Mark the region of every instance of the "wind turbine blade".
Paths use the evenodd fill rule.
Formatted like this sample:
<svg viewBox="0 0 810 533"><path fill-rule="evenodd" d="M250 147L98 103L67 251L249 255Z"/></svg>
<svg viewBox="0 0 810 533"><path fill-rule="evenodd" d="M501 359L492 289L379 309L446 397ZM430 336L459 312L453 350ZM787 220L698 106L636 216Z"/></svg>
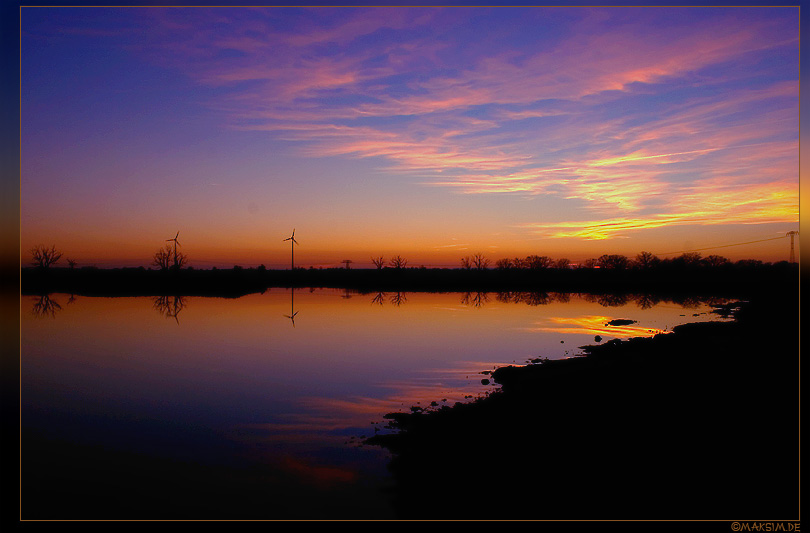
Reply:
<svg viewBox="0 0 810 533"><path fill-rule="evenodd" d="M179 231L178 231L175 237L176 240L179 235Z"/></svg>
<svg viewBox="0 0 810 533"><path fill-rule="evenodd" d="M292 240L295 244L299 244L293 237Z"/></svg>

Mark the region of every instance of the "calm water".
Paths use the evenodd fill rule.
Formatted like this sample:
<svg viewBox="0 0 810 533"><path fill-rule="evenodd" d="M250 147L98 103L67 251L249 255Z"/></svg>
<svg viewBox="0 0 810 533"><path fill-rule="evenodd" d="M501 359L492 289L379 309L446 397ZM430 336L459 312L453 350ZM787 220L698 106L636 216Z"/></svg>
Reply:
<svg viewBox="0 0 810 533"><path fill-rule="evenodd" d="M594 297L575 295L428 293L357 294L341 290L276 289L235 299L192 297L75 298L65 294L22 298L21 342L22 424L25 434L34 435L61 452L44 462L33 456L44 451L23 448L23 517L34 518L60 494L59 483L77 484L85 495L69 507L83 518L99 512L94 503L111 484L103 466L85 475L96 458L110 454L202 469L248 472L251 495L265 502L253 514L266 518L334 518L336 513L359 518L394 518L386 498L388 456L378 448L359 445L361 438L382 430L384 413L468 400L492 390L481 373L506 364L523 364L539 356L554 359L575 356L598 335L605 340L663 333L680 323L720 319L706 302L677 303L646 298ZM212 506L238 513L247 509L222 500L239 497L240 481L223 493L220 478L201 476L212 484L209 492L202 482L198 503L204 505L209 493ZM178 482L171 467L153 476L155 485ZM143 489L121 482L116 488L124 499ZM615 318L635 321L623 326L606 325ZM172 500L148 508L172 510Z"/></svg>

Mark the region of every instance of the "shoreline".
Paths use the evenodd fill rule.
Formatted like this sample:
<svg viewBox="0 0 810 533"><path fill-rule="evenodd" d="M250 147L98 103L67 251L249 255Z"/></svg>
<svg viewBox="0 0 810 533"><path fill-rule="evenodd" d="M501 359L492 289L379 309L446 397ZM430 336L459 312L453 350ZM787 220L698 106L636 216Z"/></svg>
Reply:
<svg viewBox="0 0 810 533"><path fill-rule="evenodd" d="M675 327L672 333L587 346L585 356L496 369L488 377L501 386L484 398L431 410L391 413L384 416L392 433L375 435L365 442L389 450L393 456L389 468L396 481L397 510L403 518L424 519L601 520L666 520L799 519L800 458L799 453L799 294L795 292L763 294L742 305L731 322L690 323Z"/></svg>
<svg viewBox="0 0 810 533"><path fill-rule="evenodd" d="M272 287L300 288L304 287L343 288L364 291L457 292L461 291L500 292L512 291L618 293L627 292L647 292L659 294L705 294L734 297L776 290L788 290L799 279L799 265L784 262L740 267L729 265L718 268L666 268L643 270L553 269L531 270L479 270L411 268L397 269L310 269L280 270L236 268L228 269L163 271L140 268L112 269L82 268L77 269L61 268L42 269L24 268L20 270L20 293L26 295L64 293L89 296L153 296L166 295L235 297L267 290Z"/></svg>

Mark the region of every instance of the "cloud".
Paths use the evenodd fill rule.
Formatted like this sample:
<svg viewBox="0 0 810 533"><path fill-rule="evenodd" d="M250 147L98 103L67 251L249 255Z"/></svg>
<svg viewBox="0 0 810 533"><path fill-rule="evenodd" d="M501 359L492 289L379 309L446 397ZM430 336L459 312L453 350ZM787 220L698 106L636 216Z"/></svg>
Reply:
<svg viewBox="0 0 810 533"><path fill-rule="evenodd" d="M600 240L624 236L634 231L664 227L688 225L749 224L784 222L796 222L799 213L798 196L795 183L778 182L740 185L726 180L710 180L678 194L669 204L666 212L632 217L601 218L594 221L574 221L526 224L521 226L549 238L576 238L588 240Z"/></svg>
<svg viewBox="0 0 810 533"><path fill-rule="evenodd" d="M273 138L292 142L305 157L377 158L386 173L419 173L422 183L470 194L517 194L579 201L605 220L597 222L570 221L530 224L524 227L556 236L607 238L640 229L672 225L796 220L797 212L798 69L789 65L798 52L798 32L790 10L724 9L527 9L523 13L559 19L562 30L548 38L514 22L520 45L475 42L466 25L480 10L386 8L281 10L272 8L248 11L208 10L155 11L150 23L151 52L199 83L222 89L210 105L232 129L268 132Z"/></svg>

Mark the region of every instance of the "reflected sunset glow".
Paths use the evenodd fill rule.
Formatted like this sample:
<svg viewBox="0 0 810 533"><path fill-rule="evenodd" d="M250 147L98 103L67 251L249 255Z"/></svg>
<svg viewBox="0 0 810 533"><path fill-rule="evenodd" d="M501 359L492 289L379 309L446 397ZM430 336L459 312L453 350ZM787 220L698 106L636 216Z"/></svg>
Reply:
<svg viewBox="0 0 810 533"><path fill-rule="evenodd" d="M666 332L661 329L627 325L610 325L611 317L603 316L585 316L577 318L548 317L547 322L553 325L537 327L538 331L595 335L625 339L633 337L649 337Z"/></svg>
<svg viewBox="0 0 810 533"><path fill-rule="evenodd" d="M706 305L691 300L683 303L631 298L592 297L573 294L493 293L399 293L361 294L335 289L295 290L274 289L233 299L193 297L99 298L56 294L23 299L22 338L25 424L36 424L40 417L80 416L92 420L113 417L175 421L220 432L233 442L260 443L290 455L324 445L339 446L350 437L369 433L385 413L436 408L486 394L493 386L481 384L497 366L525 364L536 357L556 359L574 356L598 334L606 338L654 335L682 322L718 319ZM631 319L639 322L623 326L606 326L613 319ZM286 316L296 312L294 327Z"/></svg>

